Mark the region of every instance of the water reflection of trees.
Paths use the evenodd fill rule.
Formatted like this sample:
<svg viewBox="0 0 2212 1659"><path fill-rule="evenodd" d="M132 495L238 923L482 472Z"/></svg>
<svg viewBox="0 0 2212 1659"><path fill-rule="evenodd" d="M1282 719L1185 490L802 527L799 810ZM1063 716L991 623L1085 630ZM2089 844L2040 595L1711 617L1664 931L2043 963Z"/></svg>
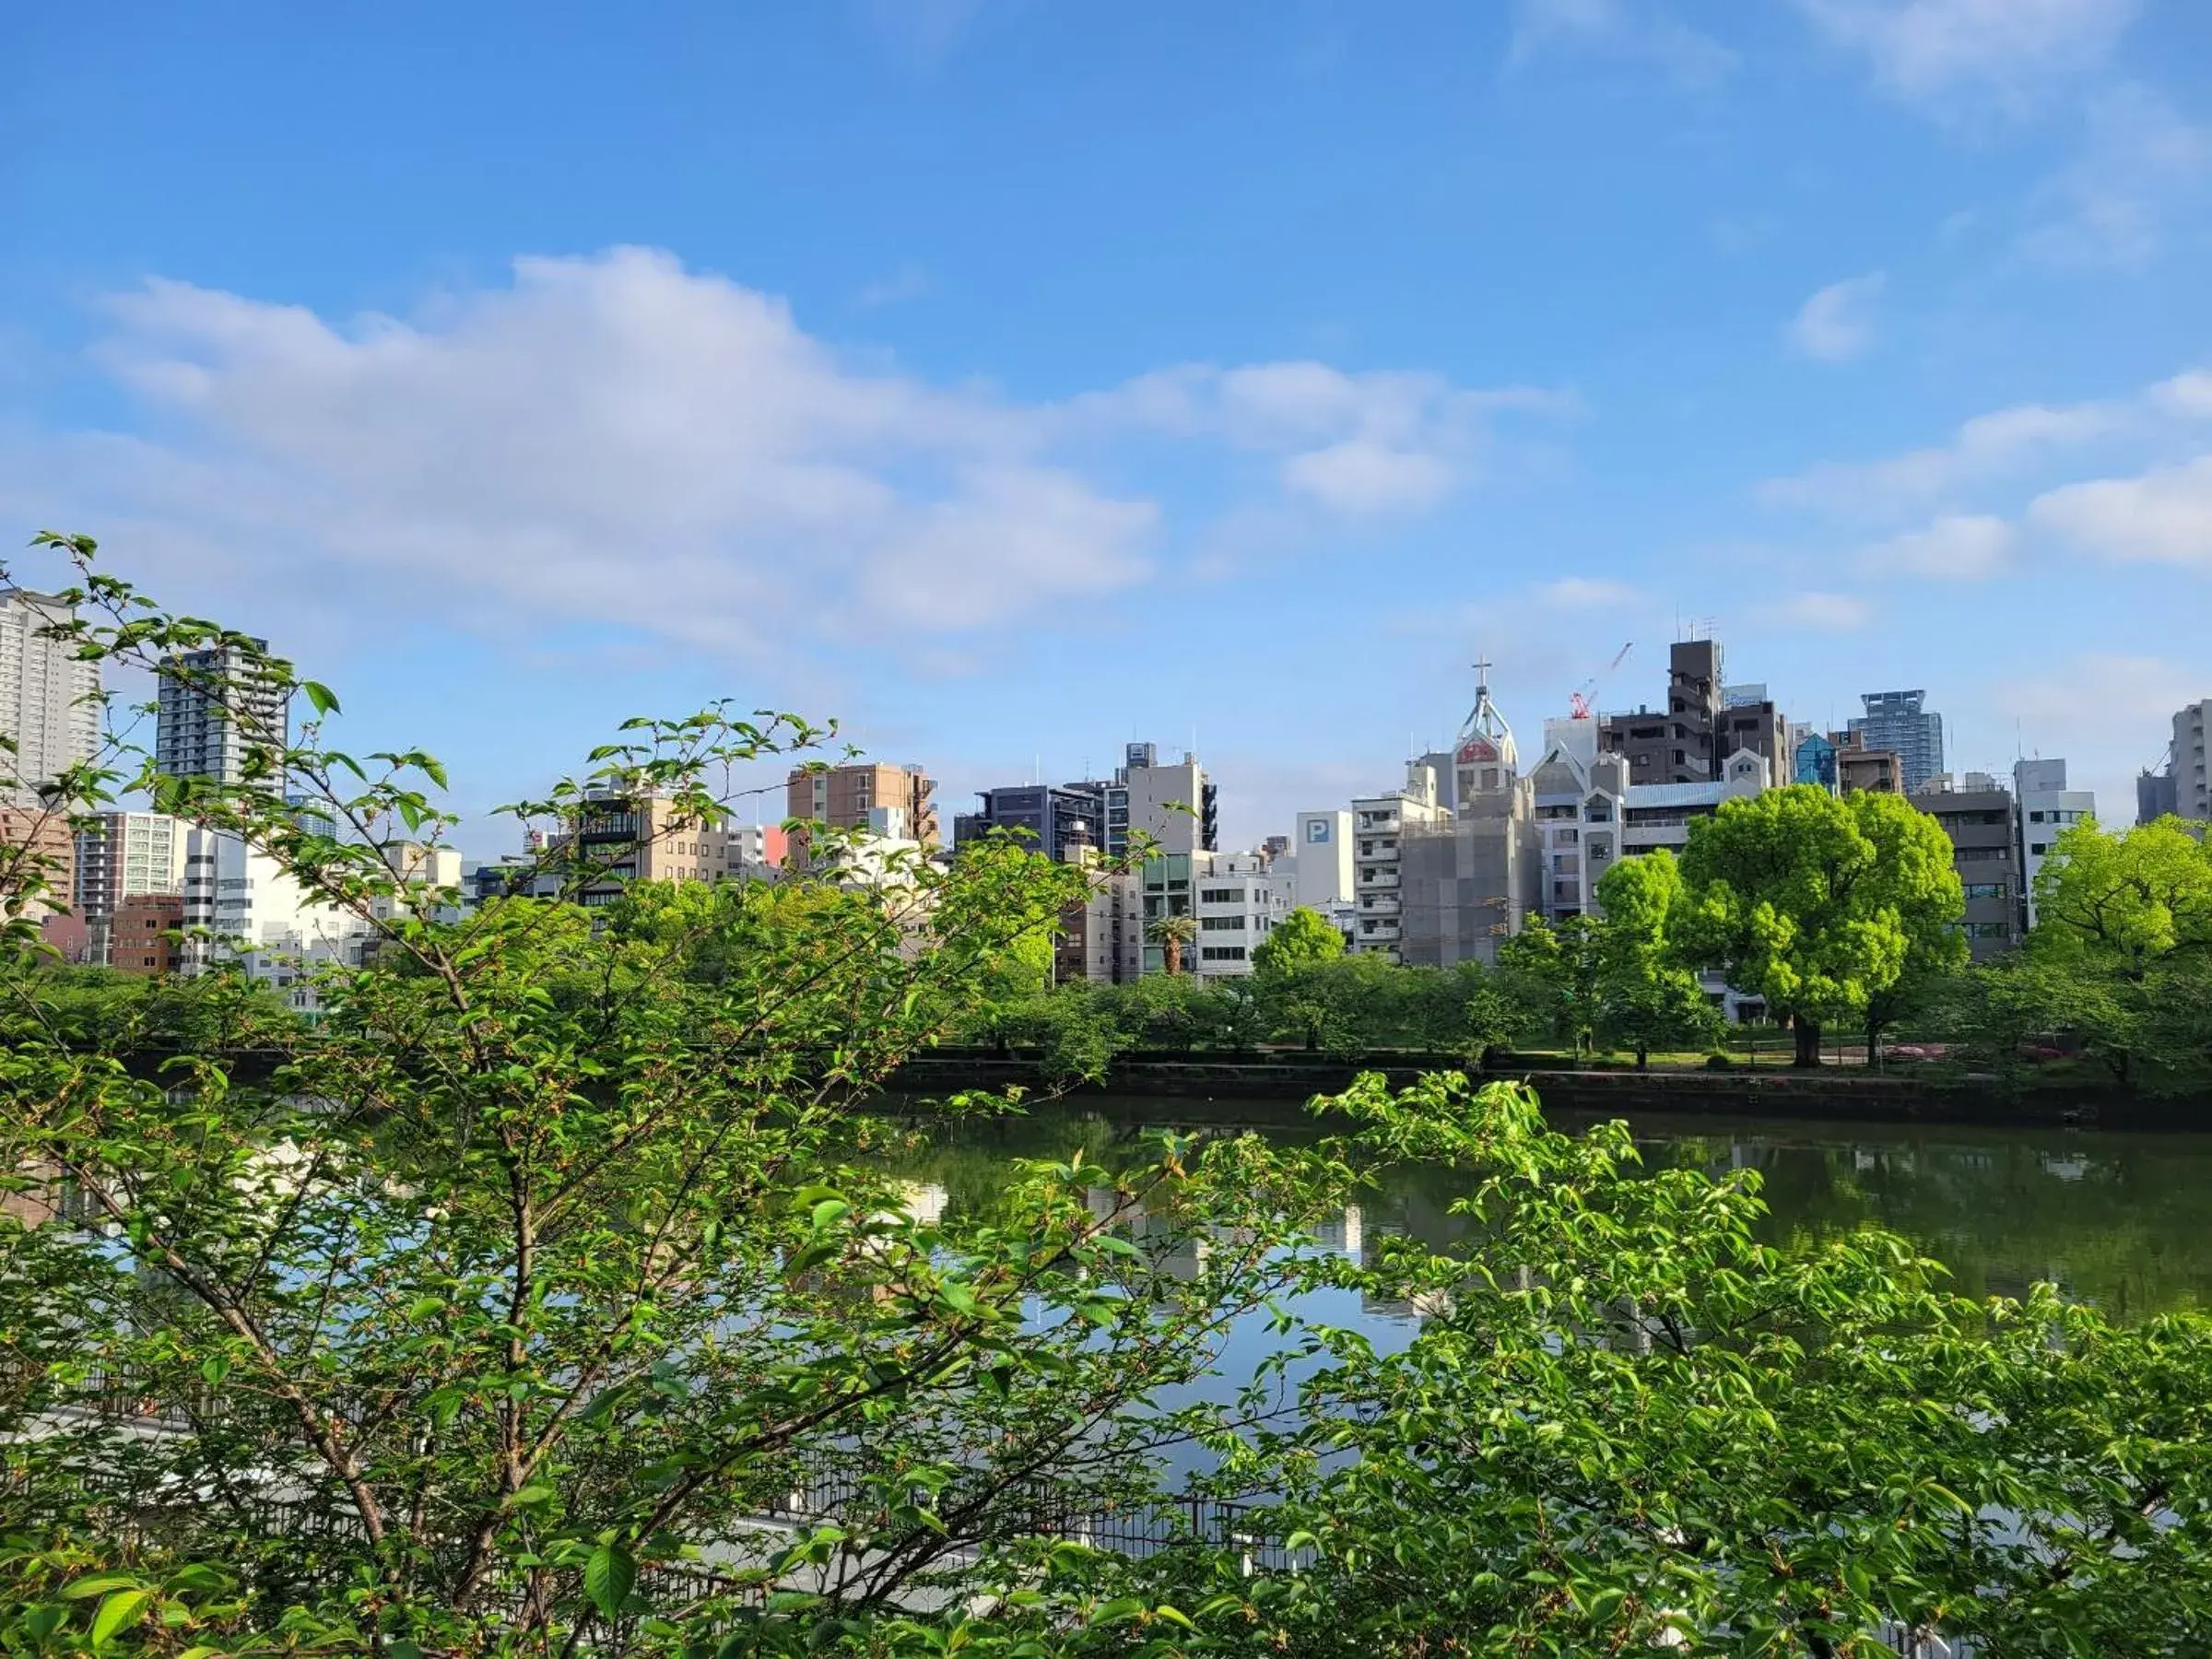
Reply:
<svg viewBox="0 0 2212 1659"><path fill-rule="evenodd" d="M2122 1318L2212 1303L2212 1138L1924 1126L1849 1125L1777 1120L1652 1119L1637 1122L1639 1141L1649 1163L1759 1171L1771 1213L1764 1229L1771 1240L1831 1234L1870 1221L1904 1234L1951 1268L1963 1293L2016 1295L2044 1278ZM892 1123L875 1132L869 1151L908 1178L943 1187L950 1210L988 1215L1006 1188L1014 1160L1082 1155L1108 1169L1136 1159L1149 1132L1166 1128L1239 1134L1247 1124L1208 1123L1201 1106L1165 1100L1115 1103L1098 1109L1047 1108L1026 1117L940 1123L926 1134ZM1447 1251L1464 1241L1470 1223L1450 1210L1465 1182L1445 1170L1397 1168L1361 1203L1360 1229L1368 1238L1399 1231ZM1316 1126L1287 1113L1263 1131L1277 1138L1317 1135Z"/></svg>

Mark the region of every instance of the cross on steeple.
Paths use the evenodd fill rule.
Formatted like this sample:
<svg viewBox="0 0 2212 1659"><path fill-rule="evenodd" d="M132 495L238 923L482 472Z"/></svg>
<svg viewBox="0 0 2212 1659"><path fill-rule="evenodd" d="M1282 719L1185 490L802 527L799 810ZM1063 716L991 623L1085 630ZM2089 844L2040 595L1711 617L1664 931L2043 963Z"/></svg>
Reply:
<svg viewBox="0 0 2212 1659"><path fill-rule="evenodd" d="M1478 675L1478 688L1487 689L1488 670L1492 665L1486 653L1478 657L1474 665Z"/></svg>

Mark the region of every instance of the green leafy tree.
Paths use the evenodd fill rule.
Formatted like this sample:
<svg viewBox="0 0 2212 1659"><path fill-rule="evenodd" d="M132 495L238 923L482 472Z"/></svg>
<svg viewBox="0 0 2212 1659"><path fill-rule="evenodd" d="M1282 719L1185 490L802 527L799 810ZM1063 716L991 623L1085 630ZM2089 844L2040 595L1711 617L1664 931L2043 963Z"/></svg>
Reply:
<svg viewBox="0 0 2212 1659"><path fill-rule="evenodd" d="M1797 1065L1818 1066L1822 1026L1834 1021L1879 1019L1886 996L1963 953L1946 942L1963 910L1963 895L1939 824L1892 796L1865 792L1838 798L1815 785L1794 785L1724 803L1714 816L1694 822L1681 865L1684 900L1676 907L1675 947L1684 962L1718 971L1737 989L1763 997L1773 1015L1788 1018L1794 1030Z"/></svg>
<svg viewBox="0 0 2212 1659"><path fill-rule="evenodd" d="M1498 959L1507 986L1536 1026L1555 1040L1567 1043L1578 1059L1590 1045L1599 1019L1599 988L1605 971L1600 924L1588 916L1573 915L1553 921L1532 917L1521 933L1500 943Z"/></svg>
<svg viewBox="0 0 2212 1659"><path fill-rule="evenodd" d="M2005 1654L2187 1652L2212 1618L2206 1401L2181 1384L2212 1364L2212 1324L2190 1317L2119 1327L2041 1288L2022 1301L1951 1295L1940 1268L1890 1236L1861 1230L1783 1252L1760 1241L1757 1172L1638 1171L1635 1145L1618 1124L1573 1138L1549 1130L1526 1090L1437 1077L1394 1097L1371 1078L1328 1108L1360 1123L1370 1149L1458 1173L1481 1248L1469 1256L1392 1236L1339 1276L1370 1301L1420 1311L1411 1339L1380 1354L1349 1332L1317 1331L1254 1385L1254 1405L1299 1375L1301 1420L1253 1436L1214 1477L1223 1495L1278 1494L1280 1524L1310 1550L1303 1572L1253 1582L1219 1557L1183 1558L1138 1583L1187 1606L1226 1597L1227 1611L1193 1653L1348 1659L1381 1653L1885 1653L1907 1632Z"/></svg>
<svg viewBox="0 0 2212 1659"><path fill-rule="evenodd" d="M2038 943L2122 971L2139 972L2177 951L2194 954L2212 950L2212 853L2182 819L2169 817L2123 833L2107 833L2091 817L2061 831L2037 877Z"/></svg>
<svg viewBox="0 0 2212 1659"><path fill-rule="evenodd" d="M1956 874L1953 845L1936 819L1899 795L1866 791L1849 797L1859 828L1875 848L1875 878L1868 898L1895 915L1906 946L1898 975L1886 983L1868 983L1863 1018L1869 1062L1878 1055L1882 1033L1902 1018L1930 1006L1932 998L1967 968L1971 949L1958 924L1963 912L1964 890Z"/></svg>
<svg viewBox="0 0 2212 1659"><path fill-rule="evenodd" d="M2061 1038L2107 1065L2120 1082L2167 1088L2191 1088L2212 1067L2212 1017L2205 995L2212 971L2212 854L2182 820L2170 818L2121 833L2106 832L2090 818L2062 831L2037 879L2038 923L2019 959L1994 966L1982 975L1986 1017L1980 1034L1994 1041L2001 1057Z"/></svg>
<svg viewBox="0 0 2212 1659"><path fill-rule="evenodd" d="M1324 917L1312 908L1294 907L1253 950L1252 961L1255 973L1264 975L1311 963L1335 961L1347 954L1344 935Z"/></svg>
<svg viewBox="0 0 2212 1659"><path fill-rule="evenodd" d="M1596 1035L1608 1045L1632 1051L1639 1069L1646 1069L1653 1048L1703 1046L1718 1036L1720 1017L1692 972L1682 967L1669 951L1670 920L1683 900L1679 867L1670 850L1664 849L1617 863L1600 878L1596 891L1604 914L1596 931L1597 972L1594 992Z"/></svg>
<svg viewBox="0 0 2212 1659"><path fill-rule="evenodd" d="M433 841L450 827L437 761L416 750L355 758L324 747L316 722L233 781L163 781L118 742L70 788L149 792L274 856L314 897L367 925L378 947L322 982L317 1022L256 1020L232 974L184 986L191 1044L162 1054L136 1023L49 1018L68 981L52 973L22 912L0 952L0 999L18 1022L0 1061L0 1630L14 1647L358 1653L674 1652L745 1629L750 1652L818 1651L854 1640L918 1596L1002 1595L1053 1571L1053 1515L1139 1508L1157 1496L1168 1447L1221 1428L1219 1408L1187 1404L1230 1325L1304 1273L1283 1246L1336 1177L1312 1158L1245 1140L1171 1143L1106 1173L1072 1159L1027 1173L1006 1195L1008 1225L943 1223L848 1155L868 1100L908 1056L968 1019L1022 939L1083 891L1084 873L1030 857L961 859L880 887L633 885L609 907L513 897L465 912L455 893L405 877L394 833ZM712 709L677 722L634 722L576 778L510 813L556 830L547 865L581 891L606 876L563 829L615 799L659 796L672 834L728 821L709 779L818 740L804 722ZM78 545L72 641L98 662L142 668L221 636L262 676L291 687L290 671L247 641L148 607ZM292 794L314 799L340 833L302 830ZM159 1427L119 1430L119 1408ZM336 699L298 684L322 714Z"/></svg>

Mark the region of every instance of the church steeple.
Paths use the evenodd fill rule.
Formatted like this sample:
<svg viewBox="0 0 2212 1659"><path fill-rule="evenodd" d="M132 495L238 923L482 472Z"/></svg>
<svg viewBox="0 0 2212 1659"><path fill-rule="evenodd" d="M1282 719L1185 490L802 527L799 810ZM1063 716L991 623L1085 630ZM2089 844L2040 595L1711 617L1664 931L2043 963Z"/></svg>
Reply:
<svg viewBox="0 0 2212 1659"><path fill-rule="evenodd" d="M1477 700L1463 724L1455 747L1455 763L1464 779L1469 768L1497 767L1505 780L1510 782L1517 771L1517 748L1511 729L1492 702L1488 677L1491 665L1485 656L1474 665L1477 674ZM1498 779L1492 778L1484 787L1498 787Z"/></svg>

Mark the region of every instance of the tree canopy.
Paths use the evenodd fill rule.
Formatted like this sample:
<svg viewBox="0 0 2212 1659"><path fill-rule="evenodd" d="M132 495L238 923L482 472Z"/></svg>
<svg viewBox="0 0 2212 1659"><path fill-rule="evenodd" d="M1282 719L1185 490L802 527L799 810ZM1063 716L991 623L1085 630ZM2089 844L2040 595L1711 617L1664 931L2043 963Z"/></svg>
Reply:
<svg viewBox="0 0 2212 1659"><path fill-rule="evenodd" d="M1936 820L1896 796L1867 791L1837 798L1816 785L1800 783L1724 803L1713 816L1694 822L1681 864L1683 893L1677 948L1686 962L1716 970L1740 991L1762 997L1772 1014L1793 1020L1800 1065L1817 1065L1824 1023L1866 1019L1879 999L1923 972L1965 960L1954 927L1963 912L1963 890L1952 866L1951 845Z"/></svg>
<svg viewBox="0 0 2212 1659"><path fill-rule="evenodd" d="M1331 961L1342 958L1346 952L1345 937L1324 915L1309 907L1300 906L1290 910L1252 951L1253 971L1264 974L1310 963Z"/></svg>

